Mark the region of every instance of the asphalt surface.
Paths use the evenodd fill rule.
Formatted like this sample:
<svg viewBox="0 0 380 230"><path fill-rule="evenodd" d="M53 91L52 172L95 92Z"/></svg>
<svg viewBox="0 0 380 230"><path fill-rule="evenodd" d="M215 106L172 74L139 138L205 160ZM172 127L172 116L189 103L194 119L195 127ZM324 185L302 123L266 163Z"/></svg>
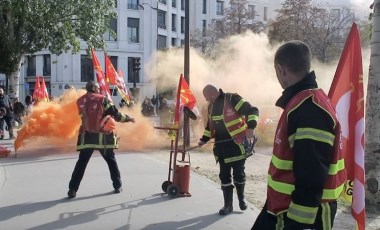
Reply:
<svg viewBox="0 0 380 230"><path fill-rule="evenodd" d="M218 216L218 210L222 207L223 199L219 185L204 177L191 172L189 190L191 197L171 197L162 191L161 184L168 179L169 164L155 159L146 154L136 152L132 153L118 152L117 159L123 180L123 191L119 194L114 194L112 184L107 166L100 154L95 152L87 168L76 198L72 199L67 199L68 183L78 156L76 152L68 153L56 153L54 148L47 146L31 154L24 154L15 159L13 150L11 158L0 158L0 229L18 230L87 229L97 230L114 229L160 229L164 230L177 229L219 229L250 229L259 211L253 205L245 211L239 210L236 194L234 194L234 212L226 216ZM12 148L12 140L1 140L0 145Z"/></svg>

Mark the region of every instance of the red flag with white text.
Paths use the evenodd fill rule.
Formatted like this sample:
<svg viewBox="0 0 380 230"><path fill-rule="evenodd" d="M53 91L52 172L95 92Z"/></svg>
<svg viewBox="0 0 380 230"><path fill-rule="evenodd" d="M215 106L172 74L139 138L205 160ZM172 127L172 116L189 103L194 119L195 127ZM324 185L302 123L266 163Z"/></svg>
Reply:
<svg viewBox="0 0 380 230"><path fill-rule="evenodd" d="M106 60L106 78L109 84L115 85L119 93L126 103L129 105L129 104L131 100L131 95L129 94L124 82L121 71L121 75L116 71L112 63L107 55L105 56Z"/></svg>
<svg viewBox="0 0 380 230"><path fill-rule="evenodd" d="M119 90L122 97L126 102L129 106L129 104L133 99L132 93L129 90L126 86L124 81L123 72L120 70L119 70L117 75L118 77L118 81L117 79L118 85L118 90Z"/></svg>
<svg viewBox="0 0 380 230"><path fill-rule="evenodd" d="M184 107L188 107L189 109L193 109L195 105L196 101L196 100L190 89L188 84L182 74L181 74L177 91L176 101L175 112L174 122L179 124L179 120Z"/></svg>
<svg viewBox="0 0 380 230"><path fill-rule="evenodd" d="M96 79L99 85L100 89L100 93L105 96L111 101L112 101L112 99L111 94L109 89L108 84L105 79L103 71L99 61L93 49L91 50L92 54L92 59L95 72Z"/></svg>
<svg viewBox="0 0 380 230"><path fill-rule="evenodd" d="M364 100L363 77L361 45L357 24L353 23L347 39L340 59L337 68L329 93L329 97L333 105L335 105L338 118L342 128L342 144L347 174L347 179L345 193L343 197L347 198L352 198L352 205L351 207L352 215L356 221L357 229L361 230L365 230L365 181L364 158L364 135L365 131L364 112Z"/></svg>

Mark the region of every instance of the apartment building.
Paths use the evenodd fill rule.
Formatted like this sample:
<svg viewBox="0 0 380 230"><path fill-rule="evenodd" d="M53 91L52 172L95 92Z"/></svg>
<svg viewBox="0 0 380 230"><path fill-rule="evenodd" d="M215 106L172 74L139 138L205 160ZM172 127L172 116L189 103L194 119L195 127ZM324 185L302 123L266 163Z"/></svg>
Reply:
<svg viewBox="0 0 380 230"><path fill-rule="evenodd" d="M180 47L184 45L185 19L185 0L115 0L118 18L112 21L110 25L117 37L112 37L110 33L103 34L107 44L106 52L115 68L122 71L128 88L139 88L139 99L156 94L155 76L148 75L144 70L144 64L150 61L154 62L156 50L163 50L173 47ZM86 53L87 45L82 41L81 49L77 54L65 53L58 56L50 53L47 49L26 56L20 74L20 95L21 101L25 96L33 93L36 75L44 76L49 93L54 97L60 96L68 87L83 88L88 80L94 79L92 61ZM224 11L229 4L229 0L190 0L190 18L189 22L190 32L196 29L205 29L215 19L223 17ZM248 7L255 15L255 20L267 21L275 16L273 1L269 0L248 0ZM133 72L133 63L135 59L140 59L141 69ZM97 50L96 53L101 63L104 63L104 52ZM110 86L116 103L120 100L116 92ZM0 86L5 84L5 76L0 74Z"/></svg>

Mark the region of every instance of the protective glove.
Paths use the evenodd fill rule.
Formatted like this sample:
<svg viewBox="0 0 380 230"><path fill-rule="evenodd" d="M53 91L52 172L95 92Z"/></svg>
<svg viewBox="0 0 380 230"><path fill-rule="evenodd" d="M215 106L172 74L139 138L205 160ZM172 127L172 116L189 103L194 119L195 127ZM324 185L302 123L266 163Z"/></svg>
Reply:
<svg viewBox="0 0 380 230"><path fill-rule="evenodd" d="M129 118L128 122L130 122L135 123L135 119L131 117L132 118Z"/></svg>
<svg viewBox="0 0 380 230"><path fill-rule="evenodd" d="M207 143L205 142L200 140L198 143L198 147L199 145L200 147L204 145L205 144Z"/></svg>

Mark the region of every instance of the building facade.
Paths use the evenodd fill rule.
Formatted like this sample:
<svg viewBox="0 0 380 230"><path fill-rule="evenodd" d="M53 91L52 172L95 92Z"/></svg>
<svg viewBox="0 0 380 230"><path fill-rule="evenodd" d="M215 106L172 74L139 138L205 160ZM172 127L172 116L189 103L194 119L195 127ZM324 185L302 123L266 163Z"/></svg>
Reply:
<svg viewBox="0 0 380 230"><path fill-rule="evenodd" d="M139 101L146 96L150 97L156 93L155 76L148 75L144 70L144 64L148 62L154 62L156 50L166 49L172 47L180 47L184 45L185 29L185 0L115 0L118 18L111 22L110 26L115 33L115 38L109 32L103 36L107 44L106 52L115 68L123 72L124 80L128 88L139 88ZM81 45L82 49L77 54L65 53L58 56L45 50L26 56L20 72L20 99L33 93L37 74L44 77L50 96L59 97L68 87L83 88L87 81L94 78L92 62L87 53L87 45L83 41ZM190 32L196 29L200 30L204 29L216 19L223 17L224 10L229 5L229 0L189 0L190 8L190 18L189 22ZM265 23L276 15L275 10L281 7L281 0L248 0L248 8L255 15L255 19ZM140 59L141 69L137 71L133 71L133 63L135 59ZM103 51L97 50L96 54L102 64L105 60ZM110 85L116 104L120 99L116 91ZM5 76L0 74L0 86L5 84Z"/></svg>

